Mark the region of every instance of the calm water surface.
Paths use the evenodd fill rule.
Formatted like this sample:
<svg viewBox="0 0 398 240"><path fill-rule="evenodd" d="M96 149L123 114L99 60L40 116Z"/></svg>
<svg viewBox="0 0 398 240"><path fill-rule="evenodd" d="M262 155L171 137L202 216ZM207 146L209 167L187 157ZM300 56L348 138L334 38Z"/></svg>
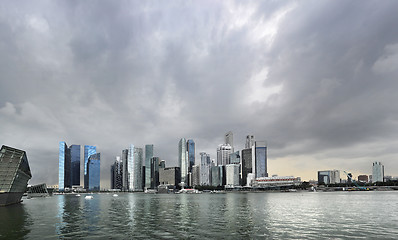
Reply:
<svg viewBox="0 0 398 240"><path fill-rule="evenodd" d="M90 200L73 195L59 195L47 198L25 199L22 204L0 208L0 239L104 239L189 239L247 239L352 239L398 239L398 192L340 192L322 193L298 192L296 193L238 193L216 194L138 194L120 193L117 198L109 194L93 194L94 198Z"/></svg>

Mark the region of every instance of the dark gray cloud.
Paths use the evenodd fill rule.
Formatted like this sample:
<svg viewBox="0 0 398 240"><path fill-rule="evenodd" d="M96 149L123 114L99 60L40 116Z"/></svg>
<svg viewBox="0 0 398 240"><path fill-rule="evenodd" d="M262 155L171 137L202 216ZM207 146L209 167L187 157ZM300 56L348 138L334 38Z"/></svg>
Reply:
<svg viewBox="0 0 398 240"><path fill-rule="evenodd" d="M342 169L357 173L371 174L371 161L382 161L386 166L386 174L398 175L396 142L398 113L394 104L397 100L398 31L396 25L398 18L394 11L398 4L393 1L331 1L283 2L275 1L215 2L211 1L191 2L122 1L114 2L69 1L64 3L48 2L0 3L0 143L17 147L27 150L34 176L32 183L44 182L57 184L58 143L63 140L69 144L96 145L102 156L102 183L108 185L109 167L115 156L131 143L140 146L150 143L155 144L155 152L170 165L176 165L178 140L182 137L193 138L197 145L197 152L207 151L215 158L215 150L225 132L232 130L235 135L236 149L243 148L245 134L254 134L256 138L268 140L270 173L302 175L305 179L314 178L317 170L332 168Z"/></svg>

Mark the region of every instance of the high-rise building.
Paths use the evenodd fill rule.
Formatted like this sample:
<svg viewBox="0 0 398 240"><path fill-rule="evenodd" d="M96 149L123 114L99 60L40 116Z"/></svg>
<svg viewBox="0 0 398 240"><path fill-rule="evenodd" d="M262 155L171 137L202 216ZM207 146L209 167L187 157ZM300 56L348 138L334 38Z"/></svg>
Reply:
<svg viewBox="0 0 398 240"><path fill-rule="evenodd" d="M84 148L84 188L87 189L89 188L88 183L87 166L88 160L91 155L96 154L96 148L95 146L85 145Z"/></svg>
<svg viewBox="0 0 398 240"><path fill-rule="evenodd" d="M71 188L72 187L71 176L71 161L70 150L67 146L67 145L64 141L60 141L62 142L59 142L59 191L64 191L66 187L67 188Z"/></svg>
<svg viewBox="0 0 398 240"><path fill-rule="evenodd" d="M89 156L87 164L87 168L88 190L91 191L100 191L100 153L96 153Z"/></svg>
<svg viewBox="0 0 398 240"><path fill-rule="evenodd" d="M142 169L143 153L143 149L141 148L135 148L133 144L131 144L128 153L128 181L129 191L143 191L142 187L143 183L142 178Z"/></svg>
<svg viewBox="0 0 398 240"><path fill-rule="evenodd" d="M192 172L191 176L192 180L192 184L190 184L194 187L195 186L199 186L200 184L200 167L199 165L195 165L193 166L192 167Z"/></svg>
<svg viewBox="0 0 398 240"><path fill-rule="evenodd" d="M201 158L200 173L200 185L204 185L203 186L207 185L211 185L211 162L210 155L205 153L206 152L201 152L200 154Z"/></svg>
<svg viewBox="0 0 398 240"><path fill-rule="evenodd" d="M124 191L128 191L129 189L129 180L128 163L128 154L129 150L128 149L124 149L123 151L122 149L122 157L121 155L122 161L122 190Z"/></svg>
<svg viewBox="0 0 398 240"><path fill-rule="evenodd" d="M239 186L240 184L240 164L229 164L227 165L226 166L226 185L232 187Z"/></svg>
<svg viewBox="0 0 398 240"><path fill-rule="evenodd" d="M230 157L230 164L238 164L242 163L240 161L240 156L239 151L238 151L231 153L229 159Z"/></svg>
<svg viewBox="0 0 398 240"><path fill-rule="evenodd" d="M252 158L253 154L252 153L252 148L247 148L249 149L243 149L241 152L241 164L242 172L241 174L242 186L247 186L248 182L247 181L248 174L252 173L253 172L253 168L252 163L253 163Z"/></svg>
<svg viewBox="0 0 398 240"><path fill-rule="evenodd" d="M192 170L192 166L195 165L195 142L191 139L190 138L187 142L188 159L189 165L188 172L191 172Z"/></svg>
<svg viewBox="0 0 398 240"><path fill-rule="evenodd" d="M224 166L230 163L230 155L233 151L233 150L230 144L220 144L217 149L217 165L220 166Z"/></svg>
<svg viewBox="0 0 398 240"><path fill-rule="evenodd" d="M118 189L122 190L123 188L123 164L119 156L117 156L115 161L114 164L111 165L111 189Z"/></svg>
<svg viewBox="0 0 398 240"><path fill-rule="evenodd" d="M158 157L153 157L149 160L151 161L150 170L151 168L150 176L150 180L151 180L150 184L150 188L155 189L159 186L159 166L160 158Z"/></svg>
<svg viewBox="0 0 398 240"><path fill-rule="evenodd" d="M188 170L189 164L188 160L187 143L185 138L181 138L179 142L178 151L178 158L181 175L181 184L184 185L188 185Z"/></svg>
<svg viewBox="0 0 398 240"><path fill-rule="evenodd" d="M255 141L255 178L266 177L268 177L267 166L267 146L265 141Z"/></svg>
<svg viewBox="0 0 398 240"><path fill-rule="evenodd" d="M229 144L231 146L232 152L234 152L233 147L233 133L230 131L226 133L225 136L225 144Z"/></svg>
<svg viewBox="0 0 398 240"><path fill-rule="evenodd" d="M318 184L324 183L325 184L333 184L340 183L340 171L338 170L326 170L324 171L318 171Z"/></svg>
<svg viewBox="0 0 398 240"><path fill-rule="evenodd" d="M80 145L71 145L70 147L71 165L71 185L74 186L80 186Z"/></svg>
<svg viewBox="0 0 398 240"><path fill-rule="evenodd" d="M211 169L211 185L217 187L217 186L221 186L225 185L225 171L224 166L212 166Z"/></svg>
<svg viewBox="0 0 398 240"><path fill-rule="evenodd" d="M254 147L254 144L255 140L253 135L247 135L246 138L245 149L248 149L252 147L253 145Z"/></svg>
<svg viewBox="0 0 398 240"><path fill-rule="evenodd" d="M149 145L145 145L145 187L147 188L151 188L151 171L152 173L151 164L151 159L154 155L154 148L153 144L147 144Z"/></svg>
<svg viewBox="0 0 398 240"><path fill-rule="evenodd" d="M375 182L384 182L384 165L381 164L381 162L373 162L372 171L372 181Z"/></svg>
<svg viewBox="0 0 398 240"><path fill-rule="evenodd" d="M159 168L165 168L166 166L165 160L161 160L159 164Z"/></svg>

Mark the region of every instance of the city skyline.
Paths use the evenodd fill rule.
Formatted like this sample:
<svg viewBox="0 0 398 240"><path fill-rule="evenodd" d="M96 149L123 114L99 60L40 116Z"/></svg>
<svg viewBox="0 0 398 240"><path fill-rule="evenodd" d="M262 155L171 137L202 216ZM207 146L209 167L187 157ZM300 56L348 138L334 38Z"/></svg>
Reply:
<svg viewBox="0 0 398 240"><path fill-rule="evenodd" d="M201 152L210 154L211 159L216 159L217 147L225 142L225 134L232 131L233 152L244 149L247 135L253 135L256 140L267 140L267 171L269 175L299 176L304 180L317 179L317 171L336 169L344 170L356 176L360 174L371 175L373 162L382 162L385 167L385 175L398 176L398 152L395 147L398 142L398 112L393 103L398 101L397 88L398 30L396 26L398 1L353 1L347 2L325 1L295 1L271 2L267 1L189 2L106 2L93 5L89 2L10 2L1 2L0 15L0 72L0 143L28 152L32 178L30 184L46 183L52 185L58 183L58 173L49 170L58 169L59 142L97 146L101 153L101 188L109 186L110 173L109 168L121 151L133 144L144 150L146 144L154 144L155 155L166 161L167 167L178 166L178 141L184 137L195 141L195 159L198 166Z"/></svg>

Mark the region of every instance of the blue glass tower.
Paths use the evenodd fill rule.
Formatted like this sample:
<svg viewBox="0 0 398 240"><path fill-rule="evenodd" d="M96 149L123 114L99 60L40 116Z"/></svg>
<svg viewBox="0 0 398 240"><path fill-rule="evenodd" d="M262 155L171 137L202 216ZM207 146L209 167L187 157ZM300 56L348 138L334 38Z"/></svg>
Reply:
<svg viewBox="0 0 398 240"><path fill-rule="evenodd" d="M267 147L265 142L263 141L256 141L255 144L255 177L257 178L264 177L268 177L267 168Z"/></svg>
<svg viewBox="0 0 398 240"><path fill-rule="evenodd" d="M87 168L88 190L91 191L99 191L100 189L100 153L95 153L97 154L90 155L90 156L87 163Z"/></svg>
<svg viewBox="0 0 398 240"><path fill-rule="evenodd" d="M188 157L189 167L188 172L192 172L192 166L195 165L195 142L191 139L190 138L187 142Z"/></svg>
<svg viewBox="0 0 398 240"><path fill-rule="evenodd" d="M154 147L151 143L150 145L145 145L145 186L146 188L150 188L152 187L151 180L151 174L153 170L151 168L151 160L154 154L153 151L154 151Z"/></svg>
<svg viewBox="0 0 398 240"><path fill-rule="evenodd" d="M80 145L72 145L68 148L70 149L71 163L71 185L80 185Z"/></svg>
<svg viewBox="0 0 398 240"><path fill-rule="evenodd" d="M89 157L94 154L96 154L96 147L94 146L85 145L84 148L84 188L87 189L88 189L89 185L88 184L89 178L88 180L87 167L89 165L87 165Z"/></svg>
<svg viewBox="0 0 398 240"><path fill-rule="evenodd" d="M60 141L62 142L59 142L59 190L64 192L65 188L71 188L72 184L71 179L71 164L70 149L69 149L64 141Z"/></svg>

